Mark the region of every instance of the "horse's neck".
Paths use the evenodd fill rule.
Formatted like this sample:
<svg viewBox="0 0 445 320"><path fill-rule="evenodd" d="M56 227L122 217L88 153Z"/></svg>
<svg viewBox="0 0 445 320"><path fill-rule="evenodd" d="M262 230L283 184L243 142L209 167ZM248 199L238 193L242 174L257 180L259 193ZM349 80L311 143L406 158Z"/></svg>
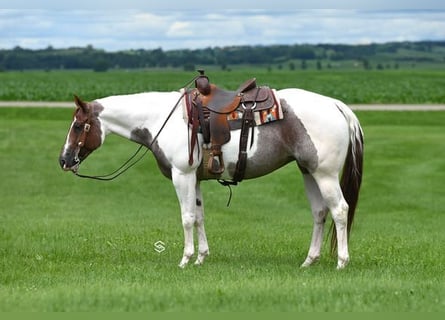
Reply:
<svg viewBox="0 0 445 320"><path fill-rule="evenodd" d="M107 133L114 133L127 138L131 138L132 131L138 128L145 128L152 132L157 132L168 117L169 113L177 103L180 96L180 92L150 92L137 94L113 96L97 100L104 108L103 112L99 116ZM173 116L170 121L177 121L178 116ZM182 112L175 112L179 115ZM177 106L178 109L182 106Z"/></svg>

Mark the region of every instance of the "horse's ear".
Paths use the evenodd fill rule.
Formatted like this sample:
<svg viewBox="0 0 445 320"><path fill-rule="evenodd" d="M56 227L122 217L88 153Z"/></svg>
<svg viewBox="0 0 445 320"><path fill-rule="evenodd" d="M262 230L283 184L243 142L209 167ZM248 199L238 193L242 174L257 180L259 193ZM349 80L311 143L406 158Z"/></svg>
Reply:
<svg viewBox="0 0 445 320"><path fill-rule="evenodd" d="M83 101L76 95L74 95L74 101L77 107L81 108L85 113L88 113L88 107L87 103Z"/></svg>

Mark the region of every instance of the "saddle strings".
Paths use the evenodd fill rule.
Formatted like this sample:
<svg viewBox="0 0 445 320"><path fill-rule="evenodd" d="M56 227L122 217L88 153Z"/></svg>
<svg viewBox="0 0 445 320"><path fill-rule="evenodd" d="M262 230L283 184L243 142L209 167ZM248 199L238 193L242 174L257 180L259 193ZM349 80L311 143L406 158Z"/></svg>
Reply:
<svg viewBox="0 0 445 320"><path fill-rule="evenodd" d="M142 149L144 145L140 145L134 154L127 160L117 169L110 173L105 175L98 175L94 176L88 175L84 175L77 172L73 173L77 176L81 178L85 178L102 181L109 181L113 180L121 175L132 167L142 159L152 147L157 140L164 128L183 98L187 90L185 90L181 95L172 109L161 127L151 142L142 155L139 156L136 160L132 161L139 153ZM183 88L189 89L190 85L200 76L196 76L191 80L184 85Z"/></svg>

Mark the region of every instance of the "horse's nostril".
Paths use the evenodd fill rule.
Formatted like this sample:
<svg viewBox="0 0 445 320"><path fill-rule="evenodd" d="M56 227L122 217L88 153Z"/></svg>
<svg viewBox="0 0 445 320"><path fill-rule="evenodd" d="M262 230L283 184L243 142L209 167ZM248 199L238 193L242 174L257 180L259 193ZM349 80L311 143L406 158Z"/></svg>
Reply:
<svg viewBox="0 0 445 320"><path fill-rule="evenodd" d="M65 160L60 158L59 161L60 166L63 168L65 167L66 161Z"/></svg>

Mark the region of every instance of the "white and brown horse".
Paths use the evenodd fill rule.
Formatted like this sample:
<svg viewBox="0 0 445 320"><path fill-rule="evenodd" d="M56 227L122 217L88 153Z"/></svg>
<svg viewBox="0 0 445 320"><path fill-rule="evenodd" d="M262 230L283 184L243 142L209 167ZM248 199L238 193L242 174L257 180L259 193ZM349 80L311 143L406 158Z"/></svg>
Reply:
<svg viewBox="0 0 445 320"><path fill-rule="evenodd" d="M253 144L248 151L245 179L251 179L268 174L290 162L295 161L303 175L307 196L310 203L314 222L312 237L308 254L302 266L310 266L320 257L326 214L331 211L334 225L331 242L338 254L337 268L344 268L349 261L348 240L361 185L363 154L363 133L358 120L351 110L341 101L303 90L290 88L276 91L285 119L257 127L253 132ZM198 234L198 252L196 264L202 264L209 251L204 225L204 204L200 188L200 178L197 172L202 160L202 134L198 135L197 147L194 148L193 163L189 164L190 128L182 108L177 108L170 114L171 109L181 100L182 92L151 92L107 97L87 103L75 97L76 110L64 145L60 154L59 161L63 170L76 173L82 161L93 151L102 145L106 136L110 133L117 134L147 147L152 151L162 173L173 181L180 205L184 235L184 251L179 266L185 268L195 251L193 230L195 226ZM232 180L238 158L240 130L231 131L231 140L222 147L226 168L221 179Z"/></svg>

